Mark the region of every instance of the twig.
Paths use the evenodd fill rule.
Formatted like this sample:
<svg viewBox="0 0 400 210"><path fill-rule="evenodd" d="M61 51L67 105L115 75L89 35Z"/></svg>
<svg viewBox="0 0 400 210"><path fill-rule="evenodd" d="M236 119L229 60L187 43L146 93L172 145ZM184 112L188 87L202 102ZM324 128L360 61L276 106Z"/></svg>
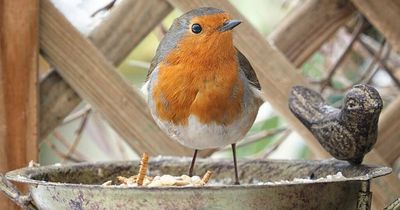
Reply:
<svg viewBox="0 0 400 210"><path fill-rule="evenodd" d="M245 138L245 140L238 143L236 147L238 148L241 147L246 146L253 143L261 140L268 137L274 136L287 130L287 128L277 128L277 129L266 131L264 130ZM228 150L232 148L231 147L229 144L228 146L223 148L222 151Z"/></svg>
<svg viewBox="0 0 400 210"><path fill-rule="evenodd" d="M116 150L115 149L114 145L119 143L116 143L122 141L123 141L119 135L113 135L113 133L105 123L98 112L94 112L90 117L91 123L87 125L85 131L91 139L96 139L97 145L105 154L112 155L120 155L123 154Z"/></svg>
<svg viewBox="0 0 400 210"><path fill-rule="evenodd" d="M83 161L70 156L68 156L60 151L47 137L44 141L45 141L48 146L54 153L56 155L61 159L66 159L72 162L79 163L77 162L81 162Z"/></svg>
<svg viewBox="0 0 400 210"><path fill-rule="evenodd" d="M371 79L377 71L378 69L377 62L381 59L384 49L386 43L385 40L383 40L379 49L377 53L375 53L372 60L364 74L355 82L352 83L352 85L342 88L336 88L336 90L342 91L346 91L350 89L356 84L362 83L364 80L368 78L368 80L367 81ZM385 57L387 56L386 54Z"/></svg>
<svg viewBox="0 0 400 210"><path fill-rule="evenodd" d="M399 90L400 88L400 82L397 78L393 73L392 69L386 64L386 60L388 56L389 58L389 53L388 55L384 57L387 57L383 59L379 59L379 64L388 74L394 82ZM364 41L360 39L359 42L369 53L371 55L375 54L374 53L374 50L367 44ZM390 53L390 50L389 51Z"/></svg>
<svg viewBox="0 0 400 210"><path fill-rule="evenodd" d="M0 173L0 192L4 192L4 194L16 204L20 207L25 210L37 210L36 206L32 203L32 198L28 195L21 195L21 194L13 184L5 178L3 174Z"/></svg>
<svg viewBox="0 0 400 210"><path fill-rule="evenodd" d="M391 50L391 46L389 44L388 48L389 47L387 56L381 60L380 61L379 63L380 65L386 72L391 78L399 89L400 89L400 82L399 80L394 74L390 67L387 66L386 61L390 54Z"/></svg>
<svg viewBox="0 0 400 210"><path fill-rule="evenodd" d="M400 208L400 198L397 198L397 199L393 201L390 205L384 208L384 210L399 210Z"/></svg>
<svg viewBox="0 0 400 210"><path fill-rule="evenodd" d="M73 154L76 149L77 145L80 143L81 137L83 133L85 127L87 123L88 118L91 111L91 109L88 109L84 114L80 125L76 131L75 134L75 138L70 148L69 148L67 153L66 156L69 157ZM63 162L66 160L64 159L61 161Z"/></svg>
<svg viewBox="0 0 400 210"><path fill-rule="evenodd" d="M371 75L366 79L366 82L368 85L371 81L374 75L378 72L379 68L377 67L380 67L384 69L385 71L389 71L391 70L387 70L381 65L380 65L376 67L375 71L373 71ZM388 46L388 50L385 56L379 60L378 61L382 62L386 62L390 55L391 50L390 46Z"/></svg>
<svg viewBox="0 0 400 210"><path fill-rule="evenodd" d="M278 139L275 143L270 146L269 149L265 151L261 157L262 159L266 159L267 158L275 151L279 148L279 147L289 135L291 132L290 130L286 130Z"/></svg>
<svg viewBox="0 0 400 210"><path fill-rule="evenodd" d="M322 93L327 86L331 86L332 84L332 78L336 72L339 67L347 56L348 54L351 50L354 44L359 37L366 25L366 22L362 16L361 17L359 22L353 31L353 35L349 43L344 50L332 67L328 70L328 74L326 78L321 81L320 92Z"/></svg>
<svg viewBox="0 0 400 210"><path fill-rule="evenodd" d="M378 50L381 44L381 43L369 36L364 34L360 36L360 40L361 40L370 47L372 51L376 53ZM396 53L391 53L386 62L388 66L392 68L393 69L395 69L396 66L400 66L400 54ZM365 51L368 51L363 47L362 47L360 43L358 43L359 45L365 53L369 54L370 53Z"/></svg>
<svg viewBox="0 0 400 210"><path fill-rule="evenodd" d="M124 141L120 138L116 138L118 139L115 139L115 141L117 145L118 151L120 152L121 156L123 159L124 160L129 160L129 157L126 152L126 148L129 148L123 145Z"/></svg>
<svg viewBox="0 0 400 210"><path fill-rule="evenodd" d="M113 0L105 6L95 11L91 16L92 17L96 16L99 12L103 11L107 11L111 9L114 5L116 2L116 0Z"/></svg>
<svg viewBox="0 0 400 210"><path fill-rule="evenodd" d="M162 24L160 24L159 27L163 35L164 36L168 31L168 29Z"/></svg>
<svg viewBox="0 0 400 210"><path fill-rule="evenodd" d="M379 65L376 65L374 69L373 70L370 75L365 78L362 83L369 84L370 84L371 81L374 76L375 76L379 69Z"/></svg>
<svg viewBox="0 0 400 210"><path fill-rule="evenodd" d="M90 105L86 105L86 106L78 111L75 112L66 117L63 121L62 124L63 125L70 123L76 120L81 118L89 109L92 109Z"/></svg>
<svg viewBox="0 0 400 210"><path fill-rule="evenodd" d="M129 66L134 67L145 69L147 69L145 70L149 69L151 64L148 62L137 60L129 60L128 63Z"/></svg>
<svg viewBox="0 0 400 210"><path fill-rule="evenodd" d="M382 55L379 56L381 57L378 57L377 62L386 62L390 55L391 50L390 45L388 45L386 54L382 57ZM382 68L385 68L380 65L376 65L375 69L374 70L365 80L367 82L364 82L368 84L370 83L372 79L378 71L380 66ZM381 44L382 49L383 48L387 42L386 42L384 38ZM384 52L380 53L383 54L383 53Z"/></svg>
<svg viewBox="0 0 400 210"><path fill-rule="evenodd" d="M164 37L168 30L161 22L155 29L155 31L154 29L155 34L160 41L163 37Z"/></svg>
<svg viewBox="0 0 400 210"><path fill-rule="evenodd" d="M60 142L65 148L69 148L71 147L67 140L58 132L60 131L55 130L53 133L54 138ZM76 158L74 159L87 160L89 159L84 155L78 151L75 151L74 156L76 156Z"/></svg>

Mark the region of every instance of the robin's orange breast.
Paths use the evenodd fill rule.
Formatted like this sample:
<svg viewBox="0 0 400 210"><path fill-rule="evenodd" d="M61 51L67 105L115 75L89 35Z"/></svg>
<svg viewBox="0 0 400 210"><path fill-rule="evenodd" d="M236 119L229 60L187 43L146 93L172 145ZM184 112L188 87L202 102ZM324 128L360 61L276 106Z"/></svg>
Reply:
<svg viewBox="0 0 400 210"><path fill-rule="evenodd" d="M238 65L236 58L232 56L232 59L229 59L216 65L211 64L207 65L190 62L182 63L176 65L160 64L156 83L154 85L152 95L156 108L158 118L179 125L187 125L189 115L197 116L199 122L205 124L213 122L226 125L234 121L242 111L243 89L243 83L239 79Z"/></svg>

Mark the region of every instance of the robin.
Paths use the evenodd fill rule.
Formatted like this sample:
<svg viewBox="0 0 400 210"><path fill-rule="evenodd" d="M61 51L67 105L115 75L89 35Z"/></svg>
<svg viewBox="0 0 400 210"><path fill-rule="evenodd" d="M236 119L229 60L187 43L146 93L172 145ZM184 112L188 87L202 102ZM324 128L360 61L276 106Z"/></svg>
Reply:
<svg viewBox="0 0 400 210"><path fill-rule="evenodd" d="M229 14L219 9L207 7L192 10L175 19L172 25L160 43L151 64L143 90L147 92L148 102L152 115L159 127L176 140L185 146L194 149L194 153L188 175L192 176L194 165L198 150L222 147L230 144L232 148L235 171L235 183L239 184L236 156L236 143L243 138L252 125L262 102L259 82L253 69L246 57L237 50L233 44L232 30L242 22L231 19Z"/></svg>

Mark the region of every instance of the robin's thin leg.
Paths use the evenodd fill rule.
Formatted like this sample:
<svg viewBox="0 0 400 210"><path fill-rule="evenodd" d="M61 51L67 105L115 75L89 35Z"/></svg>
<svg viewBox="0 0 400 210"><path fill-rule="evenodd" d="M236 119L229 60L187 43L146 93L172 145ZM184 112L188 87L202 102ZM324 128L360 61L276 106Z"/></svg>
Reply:
<svg viewBox="0 0 400 210"><path fill-rule="evenodd" d="M189 176L192 177L193 175L193 171L196 158L198 150L196 149L195 148L192 160L189 171Z"/></svg>
<svg viewBox="0 0 400 210"><path fill-rule="evenodd" d="M231 147L232 145L233 158L234 162L235 174L235 185L240 185L238 174L237 164L236 153L236 144L232 144Z"/></svg>

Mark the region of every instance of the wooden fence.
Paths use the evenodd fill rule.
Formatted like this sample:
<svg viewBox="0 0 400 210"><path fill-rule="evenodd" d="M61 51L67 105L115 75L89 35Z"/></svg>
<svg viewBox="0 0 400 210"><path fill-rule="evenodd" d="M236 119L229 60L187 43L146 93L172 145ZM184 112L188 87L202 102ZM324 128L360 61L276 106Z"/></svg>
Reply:
<svg viewBox="0 0 400 210"><path fill-rule="evenodd" d="M202 6L211 6L226 10L236 18L246 20L228 0L200 0L196 1L174 0L123 0L112 9L108 17L86 38L78 32L52 4L49 0L3 0L0 4L0 77L0 172L26 166L28 161L37 157L37 145L84 99L95 109L101 113L108 122L135 151L146 151L150 154L190 155L191 151L171 140L154 124L144 101L140 96L115 69L138 44L148 34L175 8L185 11ZM265 98L286 120L290 126L302 136L317 157L322 158L330 157L314 138L287 109L287 100L289 91L293 85L307 85L306 81L297 69L329 38L356 13L362 13L385 37L395 50L400 51L400 3L393 0L307 0L287 17L282 22L266 40L251 24L244 24L236 30L235 45L250 61L256 72L261 84ZM400 96L384 110L380 120L379 138L374 150L366 156L366 162L392 166L400 154ZM400 195L400 181L394 174L373 182L374 206L380 209ZM38 82L38 62L39 52L55 69ZM10 209L12 205L0 196L0 209ZM208 156L212 151L205 151L201 156Z"/></svg>

